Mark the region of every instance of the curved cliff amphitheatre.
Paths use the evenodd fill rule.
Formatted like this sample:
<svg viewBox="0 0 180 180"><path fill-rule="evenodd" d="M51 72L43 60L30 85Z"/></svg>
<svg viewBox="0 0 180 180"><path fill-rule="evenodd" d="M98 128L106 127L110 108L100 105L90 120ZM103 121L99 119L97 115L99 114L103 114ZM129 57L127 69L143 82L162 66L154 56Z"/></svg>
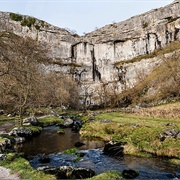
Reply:
<svg viewBox="0 0 180 180"><path fill-rule="evenodd" d="M106 89L109 91L113 89L115 93L119 93L126 89L134 87L139 82L139 76L144 77L151 73L162 61L162 56L156 56L155 52L162 49L175 41L179 41L180 37L180 26L179 22L180 10L180 4L178 0L166 6L158 9L154 9L143 14L132 17L126 21L110 24L85 35L80 37L76 34L71 34L65 29L56 27L45 22L32 17L3 12L0 13L1 25L0 30L15 34L22 37L29 37L43 44L46 48L48 57L50 58L49 64L44 66L47 71L65 72L72 75L81 85L81 94L83 101L86 101L87 105L101 104L99 93Z"/></svg>
<svg viewBox="0 0 180 180"><path fill-rule="evenodd" d="M18 14L11 12L0 12L0 153L0 165L14 170L14 178L54 179L85 178L106 172L101 176L97 176L97 179L139 178L144 179L167 179L180 178L179 170L180 154L180 52L180 1L176 0L164 7L151 10L147 12L130 18L122 22L109 24L90 33L80 36L63 28L57 27L31 16ZM10 178L9 170L3 173L3 178Z"/></svg>

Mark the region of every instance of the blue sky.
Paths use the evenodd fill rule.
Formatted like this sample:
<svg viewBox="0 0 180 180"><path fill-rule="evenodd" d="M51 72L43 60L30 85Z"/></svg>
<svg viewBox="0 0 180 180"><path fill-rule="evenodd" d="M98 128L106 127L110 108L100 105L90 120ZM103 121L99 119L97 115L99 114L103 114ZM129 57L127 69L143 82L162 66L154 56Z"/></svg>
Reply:
<svg viewBox="0 0 180 180"><path fill-rule="evenodd" d="M5 11L17 13L27 15L33 16L44 21L62 28L68 28L75 31L79 34L87 33L92 31L105 25L114 22L119 22L127 19L135 15L143 13L152 9L162 7L174 1L172 0L50 0L0 0L0 11Z"/></svg>

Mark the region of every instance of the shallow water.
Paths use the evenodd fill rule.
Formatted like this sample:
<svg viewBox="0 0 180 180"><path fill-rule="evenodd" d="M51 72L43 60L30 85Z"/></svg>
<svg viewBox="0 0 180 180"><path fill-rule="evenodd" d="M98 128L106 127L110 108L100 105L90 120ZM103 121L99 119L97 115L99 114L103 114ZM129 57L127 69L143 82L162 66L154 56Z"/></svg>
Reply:
<svg viewBox="0 0 180 180"><path fill-rule="evenodd" d="M102 148L104 145L105 144L101 141L97 141L93 140L93 141L82 139L80 137L79 133L73 133L70 128L65 129L65 134L57 134L57 131L59 127L55 126L48 126L50 127L45 127L42 132L39 136L33 138L33 140L18 146L16 148L18 151L26 153L24 154L26 155L33 156L44 153L46 154L55 153L61 152L67 149L74 148L75 148L74 144L79 141L84 143L85 145L77 149L89 149Z"/></svg>
<svg viewBox="0 0 180 180"><path fill-rule="evenodd" d="M26 143L20 147L19 147L18 151L24 152L28 156L34 156L30 161L31 165L35 168L46 165L53 167L64 166L64 165L81 167L90 168L96 172L97 174L105 172L111 170L115 170L121 172L125 169L131 169L138 170L140 174L137 179L176 179L180 178L180 166L175 166L168 164L164 159L160 158L143 158L125 155L123 158L117 159L109 157L103 154L102 148L104 145L104 143L100 141L89 141L81 139L79 133L74 133L69 129L65 129L65 134L61 135L57 134L58 127L54 126L50 126L45 128L39 136L33 138L33 140ZM69 155L61 153L63 151L70 148L74 148L74 144L78 141L85 143L85 145L77 149L85 151L85 155L79 162L73 162L77 157L74 155ZM48 154L50 158L50 163L44 164L40 163L38 154L42 154L43 153Z"/></svg>

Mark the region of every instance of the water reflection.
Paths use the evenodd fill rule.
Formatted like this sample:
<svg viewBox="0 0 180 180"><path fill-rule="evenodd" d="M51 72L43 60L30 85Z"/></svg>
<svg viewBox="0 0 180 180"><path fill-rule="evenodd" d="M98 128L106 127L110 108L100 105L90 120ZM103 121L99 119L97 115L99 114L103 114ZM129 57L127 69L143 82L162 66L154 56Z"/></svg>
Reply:
<svg viewBox="0 0 180 180"><path fill-rule="evenodd" d="M16 147L17 151L26 153L24 154L27 155L31 155L33 156L38 154L45 153L47 154L61 152L65 150L70 148L74 148L74 144L78 141L80 141L84 143L85 145L77 149L89 149L100 148L104 146L104 143L100 141L95 141L85 140L81 138L80 137L79 133L72 133L71 129L67 128L66 130L65 128L65 134L57 134L57 131L58 127L56 126L48 126L50 127L45 127L41 134L38 136L33 138L33 140L23 144L24 145L19 145Z"/></svg>

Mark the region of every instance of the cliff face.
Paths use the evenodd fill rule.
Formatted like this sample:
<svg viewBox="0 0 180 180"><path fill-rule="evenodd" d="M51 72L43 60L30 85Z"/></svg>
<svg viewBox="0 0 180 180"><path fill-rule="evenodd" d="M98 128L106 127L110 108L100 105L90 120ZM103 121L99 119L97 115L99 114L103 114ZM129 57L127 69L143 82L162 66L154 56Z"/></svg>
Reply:
<svg viewBox="0 0 180 180"><path fill-rule="evenodd" d="M0 31L5 31L13 33L23 37L29 37L44 44L46 47L48 51L48 55L53 59L66 59L71 58L71 44L75 42L75 40L73 36L66 30L65 29L56 27L41 20L28 16L5 12L0 12Z"/></svg>
<svg viewBox="0 0 180 180"><path fill-rule="evenodd" d="M180 1L174 1L173 3L159 9L155 9L140 15L135 16L123 22L107 25L97 30L80 37L73 35L64 29L53 26L43 21L36 19L34 19L32 24L24 23L24 19L29 20L30 16L23 16L17 20L12 15L14 14L10 13L0 12L0 31L8 31L24 37L28 36L44 44L48 50L48 55L56 65L50 65L45 67L49 70L62 71L72 74L80 83L82 88L82 95L87 104L99 103L98 92L105 91L104 87L119 92L128 87L133 87L140 77L144 76L149 73L161 62L160 58L143 59L139 61L129 61L136 57L152 53L154 50L162 48L174 41L180 41Z"/></svg>

